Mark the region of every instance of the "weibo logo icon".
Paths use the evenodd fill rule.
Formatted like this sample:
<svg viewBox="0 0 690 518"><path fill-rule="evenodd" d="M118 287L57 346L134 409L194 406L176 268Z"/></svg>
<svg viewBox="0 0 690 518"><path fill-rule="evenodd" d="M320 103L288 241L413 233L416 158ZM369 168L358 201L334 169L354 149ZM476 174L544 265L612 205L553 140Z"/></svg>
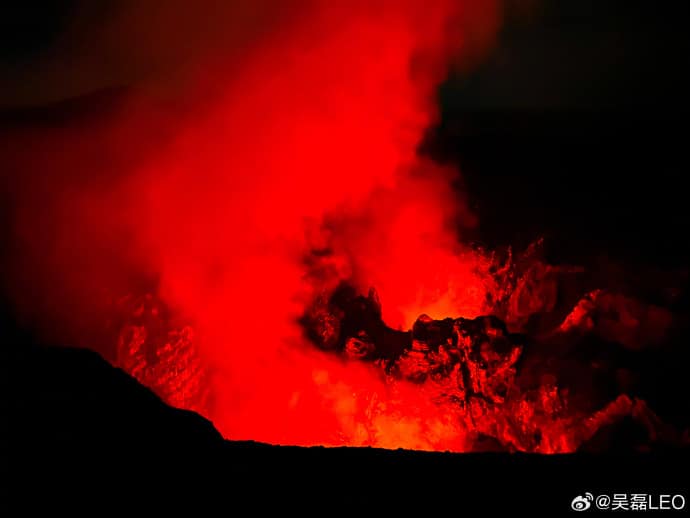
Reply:
<svg viewBox="0 0 690 518"><path fill-rule="evenodd" d="M571 508L575 511L584 511L590 508L594 497L591 493L587 492L584 496L577 496L572 500L571 504Z"/></svg>

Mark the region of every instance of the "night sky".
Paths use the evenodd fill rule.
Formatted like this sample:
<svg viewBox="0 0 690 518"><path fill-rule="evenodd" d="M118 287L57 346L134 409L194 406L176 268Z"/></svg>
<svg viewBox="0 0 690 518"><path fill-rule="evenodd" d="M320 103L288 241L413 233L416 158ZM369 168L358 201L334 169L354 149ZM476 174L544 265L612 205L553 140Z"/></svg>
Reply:
<svg viewBox="0 0 690 518"><path fill-rule="evenodd" d="M479 68L448 83L443 97L445 113L453 114L463 111L515 109L598 109L611 107L675 111L688 108L686 71L688 63L687 8L683 2L654 3L619 0L563 0L544 2L533 0L509 0L506 4L506 21L496 50ZM83 2L62 0L49 2L15 2L3 7L0 23L0 103L5 106L32 104L81 95L100 88L136 82L141 74L136 59L163 60L149 50L158 50L154 35L141 42L140 56L123 65L123 58L108 50L98 32L100 28L106 28L133 4L128 1ZM203 20L203 10L194 15Z"/></svg>
<svg viewBox="0 0 690 518"><path fill-rule="evenodd" d="M687 12L684 2L651 3L621 0L583 0L539 1L513 0L507 3L506 20L493 53L473 70L453 73L440 90L441 120L422 147L426 153L459 164L481 226L473 237L479 244L524 246L538 236L546 236L554 246L556 260L578 261L604 254L666 267L684 264L690 259L685 239L688 229L687 205L682 182L687 170L688 57ZM3 8L0 25L0 103L3 121L15 121L44 104L138 83L155 71L163 76L176 67L175 48L166 49L166 35L158 43L144 31L133 39L137 52L112 47L119 34L100 35L131 3L108 1L94 7L87 2L64 1L60 2L18 2ZM186 29L190 35L206 19L201 11ZM194 53L193 43L185 44L185 57Z"/></svg>

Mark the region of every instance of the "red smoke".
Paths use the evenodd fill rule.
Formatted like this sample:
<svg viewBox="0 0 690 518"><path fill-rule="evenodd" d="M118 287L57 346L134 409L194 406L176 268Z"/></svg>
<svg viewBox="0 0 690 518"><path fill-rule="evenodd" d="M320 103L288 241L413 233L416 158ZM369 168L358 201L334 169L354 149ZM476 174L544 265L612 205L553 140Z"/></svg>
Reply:
<svg viewBox="0 0 690 518"><path fill-rule="evenodd" d="M112 271L136 269L158 274L160 295L175 312L193 323L201 359L209 371L212 400L207 415L227 437L285 444L367 444L389 447L465 449L460 421L432 404L422 388L401 383L389 387L367 365L346 365L306 344L298 320L315 297L329 293L340 280L349 280L363 292L376 286L388 325L405 329L423 312L435 318L454 316L474 317L488 310L486 295L493 290L486 257L461 245L457 230L475 224L459 193L451 187L457 172L420 159L416 150L424 132L436 120L435 90L453 60L459 65L471 63L488 49L500 19L495 1L441 0L430 2L410 0L338 3L324 0L309 2L228 57L208 56L194 65L194 85L184 94L185 116L174 119L171 138L155 138L156 148L134 167L125 160L116 180L67 183L45 210L54 231L45 252L47 261L36 266L46 285L58 278L60 296L75 301L71 318L78 322L103 285L116 294L119 284ZM94 148L117 154L118 145L128 150L162 129L147 120L140 107ZM97 176L113 165L103 155L81 160Z"/></svg>
<svg viewBox="0 0 690 518"><path fill-rule="evenodd" d="M485 293L477 256L460 249L454 227L468 217L450 183L455 173L418 160L416 149L424 131L434 120L433 88L443 75L452 17L465 15L456 2L436 2L431 6L411 1L383 3L374 7L331 7L327 2L256 46L227 85L221 101L204 118L185 130L161 158L136 176L133 191L144 194L142 232L160 267L162 297L196 322L202 354L214 371L215 401L210 417L228 437L283 443L326 444L369 442L391 446L425 446L417 415L390 415L373 437L358 428L368 398L383 387L370 372L353 370L304 348L297 321L315 295L338 280L352 278L365 291L372 285L378 289L389 325L409 326L420 313L477 315L483 311ZM333 270L313 278L304 262L313 248L330 248Z"/></svg>

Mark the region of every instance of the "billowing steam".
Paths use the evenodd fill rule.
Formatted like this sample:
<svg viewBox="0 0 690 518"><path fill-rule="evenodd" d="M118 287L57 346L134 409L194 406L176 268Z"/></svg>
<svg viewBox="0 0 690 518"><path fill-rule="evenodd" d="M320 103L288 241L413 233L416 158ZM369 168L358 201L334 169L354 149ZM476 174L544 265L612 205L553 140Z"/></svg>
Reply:
<svg viewBox="0 0 690 518"><path fill-rule="evenodd" d="M84 341L86 322L106 309L107 301L132 289L136 277L156 278L158 294L175 313L193 324L201 362L207 367L212 397L206 412L227 437L301 444L372 444L385 446L462 448L462 433L453 417L434 407L416 386L396 385L395 394L365 365L347 365L305 344L299 320L316 298L326 296L343 280L365 293L374 286L382 303L384 321L393 328L408 329L419 315L474 317L486 311L488 259L462 245L458 231L475 223L454 185L457 172L419 158L416 147L436 116L435 90L452 62L469 63L487 50L500 19L498 5L494 1L448 0L393 0L342 2L312 0L277 9L282 2L259 2L256 8L215 6L206 32L197 14L185 25L180 14L133 7L103 32L112 46L118 29L143 49L136 61L136 67L169 62L180 48L185 65L174 79L176 90L162 101L145 101L167 78L156 70L144 91L117 108L123 114L105 128L91 123L66 130L30 162L40 176L18 184L14 294L20 308L50 328L59 320L72 336ZM151 44L159 31L172 50ZM122 63L122 49L110 51ZM172 19L188 31L176 32Z"/></svg>

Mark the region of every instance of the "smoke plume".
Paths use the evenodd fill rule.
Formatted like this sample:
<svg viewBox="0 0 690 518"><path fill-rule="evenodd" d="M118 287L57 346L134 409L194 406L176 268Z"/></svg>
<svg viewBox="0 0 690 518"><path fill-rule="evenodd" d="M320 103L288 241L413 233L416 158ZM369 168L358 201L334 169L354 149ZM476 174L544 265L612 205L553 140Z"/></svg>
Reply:
<svg viewBox="0 0 690 518"><path fill-rule="evenodd" d="M134 85L129 94L105 115L73 125L14 136L12 158L19 171L31 171L27 181L13 176L15 245L11 251L10 286L20 312L53 332L62 328L75 342L88 340L87 323L105 317L110 300L133 288L136 278L154 279L159 297L195 327L202 362L208 367L213 398L207 414L227 437L296 444L368 444L425 448L459 444L463 435L451 418L429 409L426 397L399 384L394 395L366 366L346 366L306 344L299 321L316 297L325 296L344 280L364 293L375 286L388 325L406 330L419 315L473 317L487 310L488 259L461 244L461 230L476 223L456 188L457 172L419 157L416 148L436 116L435 90L451 65L468 66L489 50L501 16L496 1L446 0L427 2L417 0L334 2L317 0L286 3L266 0L262 2L211 2L192 13L181 1L161 9L150 3L124 3L103 26L72 31L93 42L89 70L106 71Z"/></svg>

